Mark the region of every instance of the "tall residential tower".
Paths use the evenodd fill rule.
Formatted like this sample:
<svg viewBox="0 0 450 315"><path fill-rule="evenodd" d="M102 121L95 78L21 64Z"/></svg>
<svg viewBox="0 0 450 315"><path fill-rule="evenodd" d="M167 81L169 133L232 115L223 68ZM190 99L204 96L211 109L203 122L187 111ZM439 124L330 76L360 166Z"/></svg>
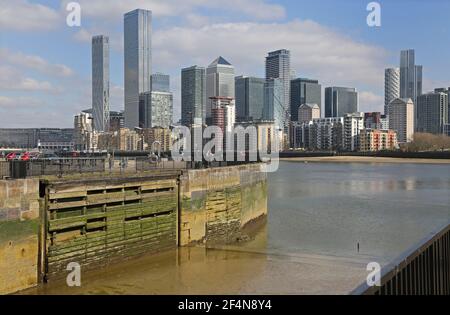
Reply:
<svg viewBox="0 0 450 315"><path fill-rule="evenodd" d="M292 74L290 64L290 51L285 49L281 49L273 52L269 52L266 58L266 80L277 79L281 80L283 89L283 93L281 101L282 107L283 116L281 119L279 127L284 131L284 146L286 147L288 143L290 136L289 137L290 128L289 127L291 118L290 97L290 86L291 78Z"/></svg>
<svg viewBox="0 0 450 315"><path fill-rule="evenodd" d="M138 9L124 14L124 84L125 88L124 92L125 110L125 127L132 128L139 126L140 117L139 116L139 97L141 93L149 92L151 90L152 58L151 42L152 24L152 12L147 10Z"/></svg>
<svg viewBox="0 0 450 315"><path fill-rule="evenodd" d="M389 103L393 101L395 99L400 97L400 69L398 68L389 68L385 70L385 99L384 114L387 115L388 111L388 107Z"/></svg>
<svg viewBox="0 0 450 315"><path fill-rule="evenodd" d="M416 106L417 97L422 94L422 66L415 64L415 51L412 49L401 51L400 66L400 98L411 98Z"/></svg>
<svg viewBox="0 0 450 315"><path fill-rule="evenodd" d="M399 98L392 101L389 105L389 109L388 113L389 119L389 128L393 130L397 131L398 143L410 143L413 139L415 123L414 116L415 118L414 108L414 104L412 99L403 99Z"/></svg>
<svg viewBox="0 0 450 315"><path fill-rule="evenodd" d="M106 36L100 35L92 37L92 108L94 124L94 130L101 132L109 131L110 100L110 81L109 58L109 38Z"/></svg>

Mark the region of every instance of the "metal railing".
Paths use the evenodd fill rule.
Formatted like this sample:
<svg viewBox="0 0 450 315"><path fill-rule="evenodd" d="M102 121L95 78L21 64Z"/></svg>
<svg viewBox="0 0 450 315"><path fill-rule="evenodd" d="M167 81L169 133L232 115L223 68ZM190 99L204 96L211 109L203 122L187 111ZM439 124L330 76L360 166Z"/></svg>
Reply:
<svg viewBox="0 0 450 315"><path fill-rule="evenodd" d="M203 169L217 167L235 166L252 163L250 162L231 162L227 161L219 162L194 162L178 161L147 157L126 157L106 158L103 157L99 158L63 158L41 159L26 161L17 160L0 162L0 178L10 178L15 179L20 178L45 176L54 175L59 176L90 173L125 174L135 174L141 172L157 170L172 170Z"/></svg>
<svg viewBox="0 0 450 315"><path fill-rule="evenodd" d="M381 286L377 287L370 287L365 283L361 285L351 293L354 295L450 295L450 221L446 227L426 238L388 266L382 269L381 280Z"/></svg>
<svg viewBox="0 0 450 315"><path fill-rule="evenodd" d="M40 159L28 161L23 161L17 160L9 162L10 170L10 178L17 178L34 177L50 175L56 175L60 176L69 174L101 172L105 171L105 158L58 158L56 159Z"/></svg>

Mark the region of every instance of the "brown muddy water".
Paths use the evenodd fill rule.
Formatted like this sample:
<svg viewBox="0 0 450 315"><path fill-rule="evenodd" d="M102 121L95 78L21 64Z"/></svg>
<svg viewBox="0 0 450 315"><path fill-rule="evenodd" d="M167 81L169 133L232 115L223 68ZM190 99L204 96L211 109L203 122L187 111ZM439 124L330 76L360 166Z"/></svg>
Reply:
<svg viewBox="0 0 450 315"><path fill-rule="evenodd" d="M368 273L365 268L369 262L379 262L382 266L388 263L436 229L450 220L450 165L326 163L281 162L278 172L269 175L269 214L267 222L248 232L252 240L230 246L211 248L183 248L126 262L96 271L82 274L81 287L69 288L64 281L51 283L23 292L27 294L347 294L365 280Z"/></svg>

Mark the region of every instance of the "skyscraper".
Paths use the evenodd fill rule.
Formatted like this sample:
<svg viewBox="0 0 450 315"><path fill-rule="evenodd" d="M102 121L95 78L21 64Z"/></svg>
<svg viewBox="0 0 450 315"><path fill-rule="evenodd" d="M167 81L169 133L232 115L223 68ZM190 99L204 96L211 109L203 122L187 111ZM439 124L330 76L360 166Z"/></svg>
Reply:
<svg viewBox="0 0 450 315"><path fill-rule="evenodd" d="M281 122L281 128L288 134L289 130L290 110L290 83L291 79L290 56L290 51L285 49L277 50L278 51L269 52L266 58L266 79L280 79L282 83L283 89L283 93L281 101L284 113L284 117Z"/></svg>
<svg viewBox="0 0 450 315"><path fill-rule="evenodd" d="M312 80L303 78L299 78L291 81L290 94L291 121L299 121L298 113L299 111L299 107L304 104L317 104L321 108L322 99L321 94L321 86L317 80Z"/></svg>
<svg viewBox="0 0 450 315"><path fill-rule="evenodd" d="M205 68L197 66L193 66L188 68L182 69L181 78L181 114L182 124L185 126L189 126L193 123L197 125L205 124L206 98L206 79L205 77L206 73Z"/></svg>
<svg viewBox="0 0 450 315"><path fill-rule="evenodd" d="M418 96L417 103L417 124L416 129L418 132L422 132L436 134L447 134L448 116L449 107L448 100L448 96L446 92L437 90L436 91Z"/></svg>
<svg viewBox="0 0 450 315"><path fill-rule="evenodd" d="M140 127L147 128L156 128L158 127L168 129L172 125L173 113L173 97L172 93L156 91L149 92L141 93L140 98L140 102L141 114L145 117L144 121L140 123Z"/></svg>
<svg viewBox="0 0 450 315"><path fill-rule="evenodd" d="M109 38L106 36L100 35L92 37L92 108L94 124L94 130L101 132L109 131L110 96L109 59Z"/></svg>
<svg viewBox="0 0 450 315"><path fill-rule="evenodd" d="M170 76L166 74L158 73L151 75L151 91L165 92L170 93Z"/></svg>
<svg viewBox="0 0 450 315"><path fill-rule="evenodd" d="M337 87L327 87L325 90L325 117L342 117L346 114L358 112L359 111L358 98L358 94L355 88Z"/></svg>
<svg viewBox="0 0 450 315"><path fill-rule="evenodd" d="M211 111L213 104L211 97L220 97L235 98L235 90L234 81L235 71L233 66L226 60L222 57L219 57L211 63L206 70L206 97L207 101L206 112L206 117L207 123L211 116Z"/></svg>
<svg viewBox="0 0 450 315"><path fill-rule="evenodd" d="M284 85L282 80L278 78L267 79L264 88L264 103L263 120L270 120L275 122L275 128L284 132L285 117L285 110L283 102L284 98Z"/></svg>
<svg viewBox="0 0 450 315"><path fill-rule="evenodd" d="M415 51L412 49L401 51L400 66L400 98L411 98L416 105L417 97L422 94L422 66L416 65L415 62Z"/></svg>
<svg viewBox="0 0 450 315"><path fill-rule="evenodd" d="M388 106L389 128L393 130L397 131L398 139L398 143L407 143L412 141L413 139L415 122L414 117L415 117L414 110L414 102L410 99L403 99L399 98L392 101Z"/></svg>
<svg viewBox="0 0 450 315"><path fill-rule="evenodd" d="M261 78L239 76L235 78L236 100L236 116L238 121L244 121L259 120L263 119L264 101L264 88L265 80Z"/></svg>
<svg viewBox="0 0 450 315"><path fill-rule="evenodd" d="M391 101L395 99L400 97L400 69L398 68L389 68L385 70L385 101L384 114L387 115L388 111L387 107Z"/></svg>
<svg viewBox="0 0 450 315"><path fill-rule="evenodd" d="M124 92L125 112L125 127L129 128L133 128L139 125L140 118L139 115L139 98L140 94L151 90L150 77L152 73L152 57L151 44L152 22L152 12L147 10L138 9L124 14L124 84L125 88Z"/></svg>

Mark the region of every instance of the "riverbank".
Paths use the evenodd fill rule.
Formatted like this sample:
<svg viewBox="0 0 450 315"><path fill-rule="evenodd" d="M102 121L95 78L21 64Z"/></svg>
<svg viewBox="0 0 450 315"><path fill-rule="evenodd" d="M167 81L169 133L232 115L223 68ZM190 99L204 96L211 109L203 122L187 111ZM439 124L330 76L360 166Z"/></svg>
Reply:
<svg viewBox="0 0 450 315"><path fill-rule="evenodd" d="M391 163L414 164L450 164L450 159L440 159L402 158L380 157L373 157L351 156L328 156L324 157L300 157L284 158L280 158L281 161L294 162L329 163Z"/></svg>

